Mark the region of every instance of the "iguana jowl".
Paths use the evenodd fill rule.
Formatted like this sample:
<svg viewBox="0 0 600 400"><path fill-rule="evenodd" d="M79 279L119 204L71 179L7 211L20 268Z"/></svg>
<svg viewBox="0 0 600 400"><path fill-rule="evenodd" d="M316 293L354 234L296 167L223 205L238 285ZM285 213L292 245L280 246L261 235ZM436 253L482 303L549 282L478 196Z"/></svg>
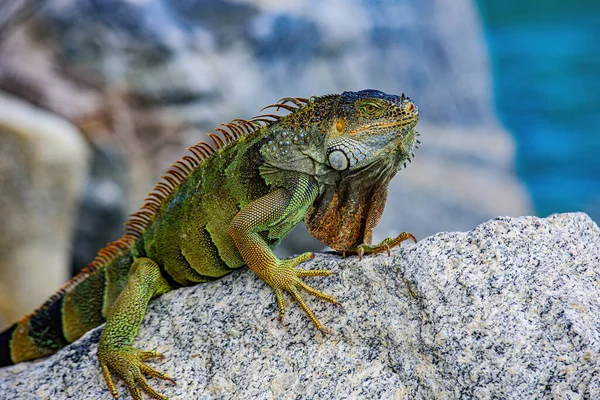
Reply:
<svg viewBox="0 0 600 400"><path fill-rule="evenodd" d="M305 284L301 278L308 276L329 276L329 270L301 270L297 265L315 256L311 253L280 261L271 251L303 218L312 236L339 252L364 254L385 251L414 236L406 233L371 246L371 235L384 209L389 181L410 157L417 141L418 109L407 96L390 95L373 89L311 98L285 98L267 107L291 111L285 116L266 114L247 120L236 120L217 129L218 134L209 134L214 144L200 143L190 148L192 154L173 164L137 213L133 214L121 239L102 249L92 263L36 311L0 334L0 366L46 356L75 341L87 331L105 322L98 349L98 357L104 377L113 396L118 397L111 373L123 379L134 399L142 399L142 390L155 399L167 399L148 385L144 375L170 380L166 375L147 366L144 360L161 356L158 352L137 350L132 345L150 299L176 288L214 280L246 264L275 291L280 319L285 313L284 292L291 294L319 330L323 326L300 295L301 290L333 304L336 299Z"/></svg>

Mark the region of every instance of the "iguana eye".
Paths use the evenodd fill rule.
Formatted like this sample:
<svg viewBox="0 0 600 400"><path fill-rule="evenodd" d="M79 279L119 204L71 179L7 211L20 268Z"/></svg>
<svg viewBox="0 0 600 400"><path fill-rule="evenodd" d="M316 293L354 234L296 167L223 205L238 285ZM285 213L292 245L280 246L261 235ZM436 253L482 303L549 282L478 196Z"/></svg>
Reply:
<svg viewBox="0 0 600 400"><path fill-rule="evenodd" d="M381 115L385 110L385 106L373 101L368 102L362 102L357 105L357 108L362 115L368 117L377 117Z"/></svg>
<svg viewBox="0 0 600 400"><path fill-rule="evenodd" d="M333 150L328 156L329 162L332 168L336 170L345 170L347 169L349 164L348 159L344 153L342 151L338 150Z"/></svg>

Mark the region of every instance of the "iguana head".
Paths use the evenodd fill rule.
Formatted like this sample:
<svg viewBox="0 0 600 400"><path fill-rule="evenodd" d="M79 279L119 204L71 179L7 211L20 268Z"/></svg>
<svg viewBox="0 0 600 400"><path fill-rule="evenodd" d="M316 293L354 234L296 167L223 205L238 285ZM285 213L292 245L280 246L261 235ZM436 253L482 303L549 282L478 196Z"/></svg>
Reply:
<svg viewBox="0 0 600 400"><path fill-rule="evenodd" d="M330 104L330 111L321 125L325 135L325 143L326 161L333 172L337 171L335 183L322 186L321 193L312 206L305 218L305 222L312 235L327 245L339 251L351 250L364 243L370 244L373 229L381 217L387 197L387 187L389 182L406 160L410 160L413 149L417 141L415 129L419 114L417 106L405 95L391 95L375 90L365 90L357 92L345 92L335 98L324 99ZM318 97L313 108L318 110Z"/></svg>
<svg viewBox="0 0 600 400"><path fill-rule="evenodd" d="M374 163L386 162L396 164L409 158L416 141L414 128L418 120L418 108L404 93L400 96L391 95L375 90L364 90L359 92L345 92L340 95L327 133L326 144L327 159L332 168L339 171L352 170L358 170Z"/></svg>

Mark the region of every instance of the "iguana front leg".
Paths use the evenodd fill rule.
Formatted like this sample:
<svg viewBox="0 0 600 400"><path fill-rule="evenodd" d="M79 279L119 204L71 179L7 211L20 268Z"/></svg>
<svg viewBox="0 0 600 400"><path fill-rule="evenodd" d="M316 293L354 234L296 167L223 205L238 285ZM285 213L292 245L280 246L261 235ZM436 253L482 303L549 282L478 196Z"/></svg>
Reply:
<svg viewBox="0 0 600 400"><path fill-rule="evenodd" d="M399 245L404 241L410 239L415 243L417 242L416 238L411 234L407 232L403 232L398 236L394 238L386 238L380 243L376 245L372 245L362 244L353 249L349 252L355 253L359 255L359 258L361 261L364 254L368 254L379 253L385 251L390 255L390 249Z"/></svg>
<svg viewBox="0 0 600 400"><path fill-rule="evenodd" d="M364 242L360 245L353 249L349 250L352 253L357 253L361 261L364 254L372 254L379 253L386 251L389 257L391 248L398 246L404 241L410 239L415 243L417 242L416 238L411 234L407 232L403 232L395 238L387 238L377 245L371 245L372 235L373 230L376 226L382 216L387 198L388 190L383 188L374 192L371 201L372 206L369 209L365 224L365 234L363 238Z"/></svg>
<svg viewBox="0 0 600 400"><path fill-rule="evenodd" d="M318 193L318 189L315 183L308 177L298 173L289 182L289 189L280 188L246 205L235 217L230 226L229 232L246 264L264 281L272 287L275 292L280 319L285 315L285 308L283 292L287 291L291 294L318 329L322 330L323 326L301 296L299 288L316 297L332 303L337 303L334 298L315 289L303 282L301 278L308 276L328 276L332 272L325 270L306 270L295 267L299 264L315 256L311 253L306 253L290 259L278 260L259 232L285 230L286 224L295 225L304 215Z"/></svg>
<svg viewBox="0 0 600 400"><path fill-rule="evenodd" d="M166 400L167 398L154 390L148 383L143 374L174 382L164 374L146 365L144 361L150 358L163 358L158 352L137 350L132 346L139 327L145 314L148 302L152 298L172 289L161 274L159 266L152 260L148 258L138 258L132 265L126 287L114 302L108 315L106 324L100 338L98 350L98 357L103 374L113 398L118 398L118 393L111 376L111 371L124 381L134 400L142 400L141 390L156 399Z"/></svg>

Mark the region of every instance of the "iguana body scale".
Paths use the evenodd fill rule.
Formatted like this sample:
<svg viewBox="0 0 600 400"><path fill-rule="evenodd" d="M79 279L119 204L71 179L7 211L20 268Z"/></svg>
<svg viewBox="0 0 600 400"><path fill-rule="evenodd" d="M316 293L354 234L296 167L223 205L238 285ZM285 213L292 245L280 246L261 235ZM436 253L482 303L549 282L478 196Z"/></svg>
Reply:
<svg viewBox="0 0 600 400"><path fill-rule="evenodd" d="M49 355L81 337L85 332L106 322L99 344L98 355L102 371L113 396L118 396L111 374L124 380L133 398L142 399L142 391L156 399L167 399L149 386L143 375L172 380L144 363L146 359L160 356L157 352L136 350L132 345L150 299L176 288L214 280L246 265L275 290L280 319L286 313L282 293L287 292L294 297L319 330L323 327L300 294L300 289L323 300L335 303L335 299L305 284L301 278L307 276L328 276L330 271L300 269L295 266L314 256L310 252L287 260L278 260L271 250L303 219L312 235L336 250L360 255L387 250L413 235L406 233L375 246L370 245L372 231L382 214L387 195L387 185L403 163L410 158L417 136L414 128L418 120L418 110L408 97L389 95L373 90L310 98L285 98L267 107L284 108L292 113L285 116L267 114L248 120L236 120L217 129L220 135L210 134L213 144L200 143L190 148L192 155L174 163L147 198L141 209L129 219L124 237L101 250L94 261L41 307L0 334L0 367Z"/></svg>

